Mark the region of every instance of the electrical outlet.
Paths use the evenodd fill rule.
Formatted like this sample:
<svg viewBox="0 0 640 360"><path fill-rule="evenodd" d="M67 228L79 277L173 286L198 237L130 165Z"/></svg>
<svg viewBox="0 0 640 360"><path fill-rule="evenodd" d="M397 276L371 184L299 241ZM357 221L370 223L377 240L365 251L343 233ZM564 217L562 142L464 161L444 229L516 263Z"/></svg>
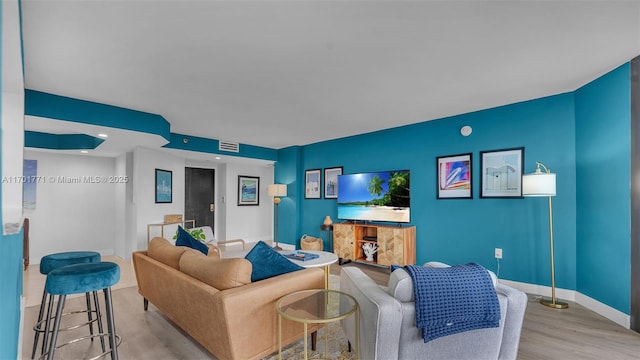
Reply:
<svg viewBox="0 0 640 360"><path fill-rule="evenodd" d="M498 259L502 259L502 249L500 248L495 248L495 258Z"/></svg>

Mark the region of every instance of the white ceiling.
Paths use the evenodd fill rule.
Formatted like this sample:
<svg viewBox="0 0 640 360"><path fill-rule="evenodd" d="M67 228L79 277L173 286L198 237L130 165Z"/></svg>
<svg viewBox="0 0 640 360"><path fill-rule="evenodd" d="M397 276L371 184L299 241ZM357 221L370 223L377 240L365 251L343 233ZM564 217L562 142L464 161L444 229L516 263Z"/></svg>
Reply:
<svg viewBox="0 0 640 360"><path fill-rule="evenodd" d="M300 145L444 117L569 91L579 87L640 54L640 1L179 1L50 1L22 0L25 88L159 114L170 122L172 132L275 148Z"/></svg>

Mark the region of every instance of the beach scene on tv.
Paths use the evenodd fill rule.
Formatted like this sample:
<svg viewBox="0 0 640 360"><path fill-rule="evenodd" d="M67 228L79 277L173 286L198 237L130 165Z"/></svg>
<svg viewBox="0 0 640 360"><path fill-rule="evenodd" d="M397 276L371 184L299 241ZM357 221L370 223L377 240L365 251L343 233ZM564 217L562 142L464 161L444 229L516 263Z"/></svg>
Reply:
<svg viewBox="0 0 640 360"><path fill-rule="evenodd" d="M337 202L339 219L348 220L380 221L391 222L410 222L410 174L408 170L395 171L349 174L338 176L338 197Z"/></svg>

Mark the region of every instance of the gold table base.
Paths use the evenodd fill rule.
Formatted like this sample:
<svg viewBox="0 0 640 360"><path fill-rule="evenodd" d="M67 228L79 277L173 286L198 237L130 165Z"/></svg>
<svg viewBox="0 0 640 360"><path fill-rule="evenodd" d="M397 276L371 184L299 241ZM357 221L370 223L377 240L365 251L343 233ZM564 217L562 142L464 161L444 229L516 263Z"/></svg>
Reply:
<svg viewBox="0 0 640 360"><path fill-rule="evenodd" d="M355 351L356 359L359 359L359 325L358 302L350 295L336 290L320 289L314 290L301 290L282 297L276 304L276 309L278 313L278 347L279 359L282 360L282 317L303 324L304 332L303 347L304 345L304 359L308 360L308 324L327 324L331 322L339 321L348 317L354 314L355 332ZM342 313L338 310L338 314L328 314L327 307L331 295L339 297L331 301L337 301L339 305L342 298L353 303L351 309ZM328 332L326 326L323 330L324 336L324 357L327 358L328 346ZM308 308L308 304L319 304L318 308Z"/></svg>
<svg viewBox="0 0 640 360"><path fill-rule="evenodd" d="M564 309L568 308L568 303L556 300L557 301L553 301L553 299L541 299L540 302L542 304L549 307L559 309Z"/></svg>

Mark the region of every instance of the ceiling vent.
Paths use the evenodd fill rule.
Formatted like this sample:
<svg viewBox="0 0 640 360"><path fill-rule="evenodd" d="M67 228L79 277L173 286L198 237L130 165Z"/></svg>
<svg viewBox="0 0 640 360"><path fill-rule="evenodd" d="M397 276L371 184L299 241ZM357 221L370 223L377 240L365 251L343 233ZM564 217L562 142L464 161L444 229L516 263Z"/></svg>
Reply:
<svg viewBox="0 0 640 360"><path fill-rule="evenodd" d="M222 151L239 153L239 143L235 143L226 141L219 141L219 150Z"/></svg>

